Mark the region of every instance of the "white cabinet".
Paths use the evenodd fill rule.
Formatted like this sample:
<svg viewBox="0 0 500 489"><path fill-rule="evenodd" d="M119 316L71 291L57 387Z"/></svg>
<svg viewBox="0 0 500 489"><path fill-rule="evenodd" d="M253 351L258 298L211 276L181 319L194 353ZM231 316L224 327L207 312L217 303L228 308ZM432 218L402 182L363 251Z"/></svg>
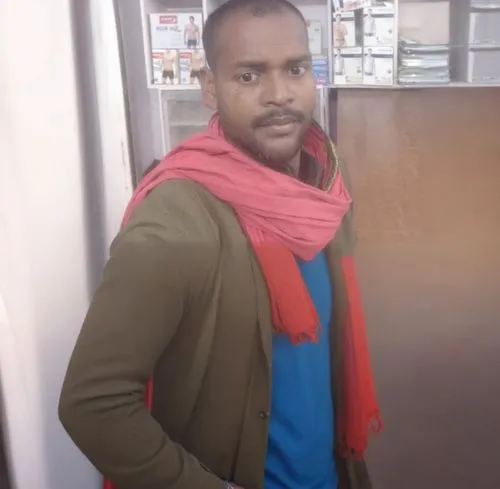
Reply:
<svg viewBox="0 0 500 489"><path fill-rule="evenodd" d="M500 85L500 0L474 0L470 1L462 0L453 4L451 32L453 45L457 47L453 53L453 64L454 76L457 80L467 83L478 85Z"/></svg>

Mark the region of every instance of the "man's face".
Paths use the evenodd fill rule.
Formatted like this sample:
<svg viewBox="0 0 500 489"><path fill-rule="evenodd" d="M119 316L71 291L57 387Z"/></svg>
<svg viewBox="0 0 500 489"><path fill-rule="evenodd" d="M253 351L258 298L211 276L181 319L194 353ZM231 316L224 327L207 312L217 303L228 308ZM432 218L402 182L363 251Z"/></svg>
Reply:
<svg viewBox="0 0 500 489"><path fill-rule="evenodd" d="M194 24L194 17L190 16L189 18L189 22L192 24Z"/></svg>
<svg viewBox="0 0 500 489"><path fill-rule="evenodd" d="M204 80L205 101L219 112L221 125L227 138L259 161L277 169L283 168L298 154L314 113L316 98L315 80L313 75L306 27L300 18L293 13L286 11L257 18L244 12L234 14L221 28L218 33L216 67Z"/></svg>
<svg viewBox="0 0 500 489"><path fill-rule="evenodd" d="M340 24L341 20L341 16L339 15L337 15L335 19L337 24Z"/></svg>

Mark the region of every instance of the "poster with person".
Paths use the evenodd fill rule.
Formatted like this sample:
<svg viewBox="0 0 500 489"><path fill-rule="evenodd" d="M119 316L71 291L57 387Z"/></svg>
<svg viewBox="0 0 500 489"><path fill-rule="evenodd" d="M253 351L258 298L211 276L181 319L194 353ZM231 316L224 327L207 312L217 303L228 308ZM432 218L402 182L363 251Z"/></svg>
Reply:
<svg viewBox="0 0 500 489"><path fill-rule="evenodd" d="M150 25L151 49L200 49L202 45L203 18L201 12L183 12L167 11L169 12L156 13L150 14Z"/></svg>

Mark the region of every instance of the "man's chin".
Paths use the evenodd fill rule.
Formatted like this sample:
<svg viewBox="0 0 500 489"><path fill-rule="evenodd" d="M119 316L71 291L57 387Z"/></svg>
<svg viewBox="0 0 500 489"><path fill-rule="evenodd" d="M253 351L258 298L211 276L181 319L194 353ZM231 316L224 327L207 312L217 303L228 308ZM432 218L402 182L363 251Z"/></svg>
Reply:
<svg viewBox="0 0 500 489"><path fill-rule="evenodd" d="M298 152L299 151L292 153L269 153L260 159L260 162L267 167L272 169L281 173L290 174L295 174L296 172L293 168L292 163Z"/></svg>
<svg viewBox="0 0 500 489"><path fill-rule="evenodd" d="M296 141L292 144L284 144L285 142L281 144L277 143L272 145L267 145L263 147L261 153L264 157L265 161L270 163L270 166L285 166L289 164L297 155L301 151L302 144L298 144Z"/></svg>

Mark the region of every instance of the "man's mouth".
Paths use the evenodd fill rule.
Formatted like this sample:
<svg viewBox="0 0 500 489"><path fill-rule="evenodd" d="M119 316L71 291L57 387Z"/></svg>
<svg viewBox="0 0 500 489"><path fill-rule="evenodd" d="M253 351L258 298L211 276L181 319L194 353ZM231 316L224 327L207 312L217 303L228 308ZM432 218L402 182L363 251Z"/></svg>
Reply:
<svg viewBox="0 0 500 489"><path fill-rule="evenodd" d="M296 118L291 116L278 116L280 117L275 117L271 119L268 119L264 124L263 122L262 126L266 127L275 126L273 127L280 126L285 126L293 124L298 122Z"/></svg>

